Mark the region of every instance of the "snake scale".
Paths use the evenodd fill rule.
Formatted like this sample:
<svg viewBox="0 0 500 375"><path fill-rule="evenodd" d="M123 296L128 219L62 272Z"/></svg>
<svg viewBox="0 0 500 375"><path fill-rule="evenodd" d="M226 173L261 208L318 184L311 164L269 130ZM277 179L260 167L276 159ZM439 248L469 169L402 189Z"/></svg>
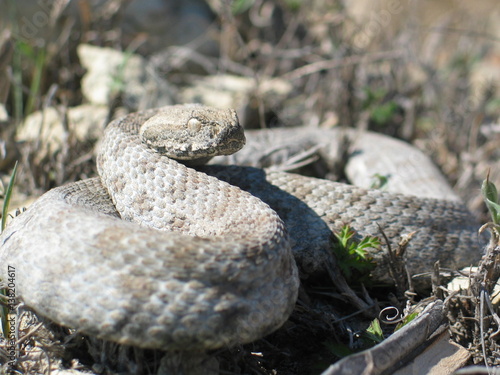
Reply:
<svg viewBox="0 0 500 375"><path fill-rule="evenodd" d="M193 157L199 161L209 158L218 150L227 154L241 147L244 139L235 112L185 104L130 114L109 124L104 135L97 160L100 177L79 181L49 191L13 221L0 236L1 278L7 278L7 265L16 268L16 291L27 305L56 322L105 339L141 347L181 350L211 349L252 341L280 327L292 312L298 293L299 270L305 275L319 269L328 256L332 231L347 223L362 234L380 234L379 225L391 241L397 241L402 234L417 230L406 252L411 272L426 270L438 259L443 266L455 268L468 265L480 256L475 223L468 211L457 201L417 197L361 188L325 180L247 166L210 166L191 168L165 156L174 140L178 160ZM388 278L380 250L372 255L380 264L373 274L380 279ZM322 129L323 141L333 134ZM187 144L186 135L192 135L195 139Z"/></svg>

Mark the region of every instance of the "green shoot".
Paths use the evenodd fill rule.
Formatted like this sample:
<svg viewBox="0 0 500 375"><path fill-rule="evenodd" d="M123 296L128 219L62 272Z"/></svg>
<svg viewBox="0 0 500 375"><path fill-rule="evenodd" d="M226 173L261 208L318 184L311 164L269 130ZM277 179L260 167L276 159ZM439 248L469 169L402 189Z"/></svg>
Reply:
<svg viewBox="0 0 500 375"><path fill-rule="evenodd" d="M374 319L366 330L360 333L359 337L361 340L363 345L355 350L353 350L346 345L345 344L328 341L324 343L325 346L329 353L334 355L339 358L343 358L361 350L372 347L376 345L384 340L384 335L378 319Z"/></svg>
<svg viewBox="0 0 500 375"><path fill-rule="evenodd" d="M487 177L483 182L481 188L481 192L486 205L490 213L493 223L497 226L500 222L500 207L498 193L496 186L491 182L489 180L489 173Z"/></svg>
<svg viewBox="0 0 500 375"><path fill-rule="evenodd" d="M337 258L340 267L346 278L351 279L354 270L363 274L367 273L373 269L375 265L368 253L367 248L380 248L380 241L377 237L367 236L358 241L354 239L356 232L348 225L344 225L339 233L335 233L338 243L333 246L333 250Z"/></svg>
<svg viewBox="0 0 500 375"><path fill-rule="evenodd" d="M232 3L231 10L233 15L238 15L243 13L247 11L254 5L255 1L256 0L237 0Z"/></svg>
<svg viewBox="0 0 500 375"><path fill-rule="evenodd" d="M419 314L418 310L413 312L408 314L409 315L404 316L401 322L396 325L395 332L409 323L416 318Z"/></svg>
<svg viewBox="0 0 500 375"><path fill-rule="evenodd" d="M365 98L362 104L362 108L368 111L370 115L370 120L374 122L377 126L383 125L389 122L398 113L399 106L396 102L391 100L387 101L388 91L384 88L374 89L366 88L364 90Z"/></svg>
<svg viewBox="0 0 500 375"><path fill-rule="evenodd" d="M34 112L36 107L36 103L39 98L42 84L42 80L45 68L46 60L46 50L42 47L33 57L35 64L34 68L32 82L31 80L30 90L26 107L26 115Z"/></svg>
<svg viewBox="0 0 500 375"><path fill-rule="evenodd" d="M372 176L373 180L372 184L371 184L370 188L375 189L379 189L381 190L386 188L388 183L388 177L377 173Z"/></svg>
<svg viewBox="0 0 500 375"><path fill-rule="evenodd" d="M288 6L291 11L299 11L302 5L302 0L285 0L285 4Z"/></svg>
<svg viewBox="0 0 500 375"><path fill-rule="evenodd" d="M363 334L363 338L366 343L372 346L377 344L383 341L384 339L383 331L382 331L379 320L378 319L374 319L370 324L370 325Z"/></svg>
<svg viewBox="0 0 500 375"><path fill-rule="evenodd" d="M38 98L39 100L47 59L47 52L46 48L37 48L23 41L17 40L15 46L13 58L13 82L14 112L16 120L19 124L23 115L27 115L35 111ZM33 64L32 69L33 73L25 107L24 105L23 90L23 72L24 66L28 63Z"/></svg>
<svg viewBox="0 0 500 375"><path fill-rule="evenodd" d="M49 53L51 49L45 45L41 45L30 37L24 39L22 27L25 22L13 22L9 25L13 36L14 45L11 64L12 92L12 111L16 124L22 123L23 117L37 110L37 104L41 97L42 83L45 77L47 64L50 59ZM22 19L15 1L7 2L7 6L4 10L10 20ZM29 76L31 80L27 86L26 81ZM44 19L39 21L45 23Z"/></svg>
<svg viewBox="0 0 500 375"><path fill-rule="evenodd" d="M112 97L116 97L124 92L126 85L125 72L128 62L129 64L130 59L133 55L134 50L128 50L124 52L124 56L122 61L117 67L116 73L112 75L112 80L110 84L110 89L111 93L110 93Z"/></svg>
<svg viewBox="0 0 500 375"><path fill-rule="evenodd" d="M340 343L328 341L324 343L324 344L329 353L333 354L334 355L339 358L343 358L348 356L354 353L354 351L350 349L347 345ZM323 370L326 367L322 367Z"/></svg>
<svg viewBox="0 0 500 375"><path fill-rule="evenodd" d="M378 125L382 125L385 124L391 120L397 112L398 108L397 103L391 101L386 103L382 103L372 109L370 118Z"/></svg>
<svg viewBox="0 0 500 375"><path fill-rule="evenodd" d="M13 171L10 178L9 183L5 192L3 205L2 210L1 231L5 229L8 212L9 207L13 188L17 172L18 162L16 161Z"/></svg>

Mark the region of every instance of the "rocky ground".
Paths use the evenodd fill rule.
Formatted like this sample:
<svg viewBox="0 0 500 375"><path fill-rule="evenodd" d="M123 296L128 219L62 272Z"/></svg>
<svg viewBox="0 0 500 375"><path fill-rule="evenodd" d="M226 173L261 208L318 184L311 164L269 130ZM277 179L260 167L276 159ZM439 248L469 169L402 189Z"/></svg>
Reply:
<svg viewBox="0 0 500 375"><path fill-rule="evenodd" d="M95 175L94 149L106 124L121 114L168 104L194 102L235 108L246 128L310 125L317 128L342 126L379 131L411 143L430 155L474 214L484 223L489 220L479 189L489 170L491 180L500 184L499 150L500 6L487 0L476 6L457 0L438 3L393 1L350 1L250 0L221 1L116 0L58 1L2 0L0 19L0 178L6 187L16 159L20 165L10 208L25 207L49 188ZM282 329L256 343L213 353L222 374L319 374L348 353L367 347L366 330L377 309L389 306L401 308L437 297L446 298L447 329L462 359L448 355L456 365L481 364L498 365L497 326L487 319L489 327L480 335L475 297L460 298L435 291L411 294L392 288L353 288L358 295L377 302L373 312L362 315L348 304L329 278L306 280L295 312ZM37 323L39 318L21 306L25 326L20 328L20 359L16 368L22 373L72 373L162 373L162 353L136 350L85 337L47 322ZM0 361L7 372L7 354L0 350ZM394 328L387 324L383 333L388 336Z"/></svg>

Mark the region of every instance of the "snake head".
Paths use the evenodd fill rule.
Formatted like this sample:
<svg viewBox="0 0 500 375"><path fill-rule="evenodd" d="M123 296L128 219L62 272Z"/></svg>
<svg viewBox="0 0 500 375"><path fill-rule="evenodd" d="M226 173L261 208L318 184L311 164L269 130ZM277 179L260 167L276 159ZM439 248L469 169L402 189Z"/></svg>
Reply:
<svg viewBox="0 0 500 375"><path fill-rule="evenodd" d="M238 120L236 113L233 109L221 109L198 105L181 105L169 107L148 119L140 128L140 136L142 141L150 147L171 158L178 160L187 161L191 164L200 164L207 161L212 157L218 155L229 155L241 149L245 143L245 138L243 129Z"/></svg>

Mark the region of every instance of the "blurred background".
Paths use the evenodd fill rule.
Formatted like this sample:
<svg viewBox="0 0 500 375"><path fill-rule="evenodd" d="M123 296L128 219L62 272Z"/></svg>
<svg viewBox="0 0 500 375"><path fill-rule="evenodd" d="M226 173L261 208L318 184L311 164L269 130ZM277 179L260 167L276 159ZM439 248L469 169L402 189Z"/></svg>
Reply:
<svg viewBox="0 0 500 375"><path fill-rule="evenodd" d="M182 0L0 0L0 180L6 186L16 160L20 164L11 207L25 206L49 188L96 175L94 150L105 126L111 119L130 112L163 105L192 102L235 108L245 128L309 126L326 128L344 126L381 132L413 144L431 157L469 207L480 219L487 220L479 189L489 170L492 181L500 182L500 94L500 4L493 0L468 1L464 0Z"/></svg>
<svg viewBox="0 0 500 375"><path fill-rule="evenodd" d="M403 139L416 145L432 157L474 211L481 212L476 190L490 167L493 180L500 172L493 164L497 157L496 142L500 130L498 84L500 77L500 6L494 2L371 0L344 1L258 0L187 0L183 1L155 0L0 0L0 120L3 143L0 170L8 175L14 160L21 160L24 167L19 178L19 188L26 194L37 194L53 186L94 174L91 149L108 120L126 112L173 103L199 102L211 105L235 107L246 128L285 126L344 126L375 130Z"/></svg>

